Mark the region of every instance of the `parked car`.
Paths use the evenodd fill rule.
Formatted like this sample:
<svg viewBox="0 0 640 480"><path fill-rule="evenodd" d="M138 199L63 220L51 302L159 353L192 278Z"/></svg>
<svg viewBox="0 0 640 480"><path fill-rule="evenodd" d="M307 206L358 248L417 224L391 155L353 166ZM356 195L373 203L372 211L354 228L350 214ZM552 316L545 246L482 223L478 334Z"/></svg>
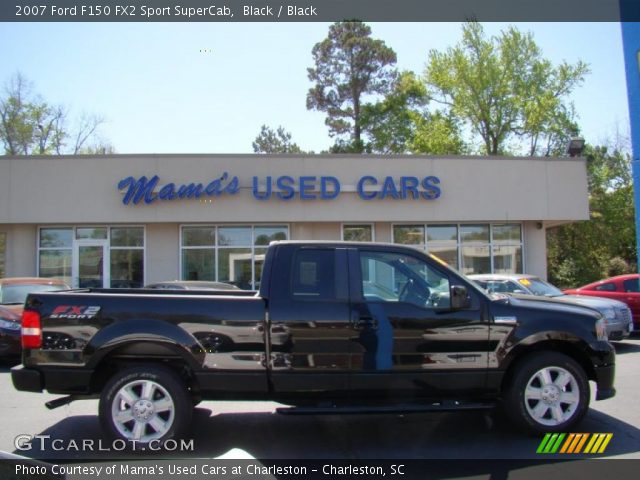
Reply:
<svg viewBox="0 0 640 480"><path fill-rule="evenodd" d="M27 277L7 277L0 279L0 305L7 308L20 316L28 293L37 292L67 290L71 288L62 280L51 278Z"/></svg>
<svg viewBox="0 0 640 480"><path fill-rule="evenodd" d="M634 329L631 312L628 306L622 302L610 299L589 297L565 293L551 284L533 275L517 274L481 274L468 276L490 293L498 293L521 294L543 296L571 303L575 303L596 309L607 319L607 332L610 340L621 340L627 337Z"/></svg>
<svg viewBox="0 0 640 480"><path fill-rule="evenodd" d="M170 281L165 281L153 283L145 286L144 288L153 289L180 290L240 290L237 286L222 282L208 281L189 281L174 280Z"/></svg>
<svg viewBox="0 0 640 480"><path fill-rule="evenodd" d="M12 381L17 390L69 395L46 403L52 409L77 400L100 397L99 414L104 433L117 439L144 445L152 441L162 442L187 432L194 406L202 399L273 400L291 406L278 412L303 414L374 413L408 411L443 411L493 408L502 404L516 426L538 433L571 431L587 412L591 397L589 379L596 384L595 400L614 397L615 350L607 338L604 317L592 308L542 297L524 296L491 296L467 278L414 248L386 243L307 242L272 242L267 250L259 293L249 296L241 290L209 291L92 289L29 294L22 320L23 365L12 369ZM66 342L49 343L52 333L65 335Z"/></svg>
<svg viewBox="0 0 640 480"><path fill-rule="evenodd" d="M639 274L626 274L605 279L574 289L570 289L564 290L565 293L598 297L613 299L626 303L632 311L633 321L636 330L640 329L640 301Z"/></svg>
<svg viewBox="0 0 640 480"><path fill-rule="evenodd" d="M0 359L18 357L21 353L21 330L20 315L5 307L0 306Z"/></svg>

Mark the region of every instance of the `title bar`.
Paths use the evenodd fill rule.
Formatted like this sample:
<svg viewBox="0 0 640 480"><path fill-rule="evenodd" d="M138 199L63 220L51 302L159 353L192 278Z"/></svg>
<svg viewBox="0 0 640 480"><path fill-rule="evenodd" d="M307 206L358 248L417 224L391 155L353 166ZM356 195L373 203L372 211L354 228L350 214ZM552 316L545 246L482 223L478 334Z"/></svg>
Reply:
<svg viewBox="0 0 640 480"><path fill-rule="evenodd" d="M640 0L397 0L222 0L218 2L214 0L93 0L5 0L0 3L0 21L5 22L307 22L330 22L354 19L370 22L398 22L491 21L522 22L526 21L573 22L623 21L628 22L640 22Z"/></svg>

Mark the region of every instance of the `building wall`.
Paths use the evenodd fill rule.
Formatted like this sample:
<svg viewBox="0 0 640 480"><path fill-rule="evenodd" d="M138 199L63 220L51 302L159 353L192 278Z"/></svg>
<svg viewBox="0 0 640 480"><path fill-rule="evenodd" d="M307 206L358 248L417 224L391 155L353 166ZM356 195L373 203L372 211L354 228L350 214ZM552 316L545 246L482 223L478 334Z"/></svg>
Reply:
<svg viewBox="0 0 640 480"><path fill-rule="evenodd" d="M586 169L584 159L564 158L446 157L326 156L196 155L115 155L99 157L5 157L0 159L0 223L137 223L252 222L433 221L567 221L588 219ZM116 186L123 178L159 175L159 185L199 182L205 185L225 172L240 179L240 193L207 199L190 199L154 202L150 205L122 205L123 193ZM298 198L288 201L273 198L261 201L252 196L252 180L255 175L263 182L269 175L273 179L286 174L298 180L300 176L333 176L340 180L342 193L334 200L302 200ZM441 196L435 200L393 199L361 200L355 191L359 178L370 174L381 181L390 175L398 184L402 176L424 177L435 176L440 179Z"/></svg>
<svg viewBox="0 0 640 480"><path fill-rule="evenodd" d="M523 225L524 267L526 272L547 277L545 226L589 219L585 160L573 158L541 158L309 155L272 156L254 155L110 155L97 157L72 156L52 157L0 157L0 232L6 233L6 275L36 275L38 227L57 225L144 225L146 234L145 282L180 278L180 225L207 224L237 224L250 225L268 223L289 226L289 239L341 240L343 224L373 224L375 241L393 242L393 224L465 223L519 223ZM224 173L238 178L240 189L237 194L124 205L124 190L118 190L118 182L127 177L160 176L156 193L166 184L208 183ZM273 179L285 175L298 180L302 176L331 176L340 180L341 194L335 199L301 199L298 190L294 199L285 201L273 196L266 201L254 198L253 176L263 184L269 176ZM411 176L421 179L430 176L438 176L441 195L436 199L391 198L364 200L357 192L358 180L369 174L380 182L369 190L380 190L384 178L391 177L398 186L402 177ZM319 198L320 193L317 185L308 193Z"/></svg>

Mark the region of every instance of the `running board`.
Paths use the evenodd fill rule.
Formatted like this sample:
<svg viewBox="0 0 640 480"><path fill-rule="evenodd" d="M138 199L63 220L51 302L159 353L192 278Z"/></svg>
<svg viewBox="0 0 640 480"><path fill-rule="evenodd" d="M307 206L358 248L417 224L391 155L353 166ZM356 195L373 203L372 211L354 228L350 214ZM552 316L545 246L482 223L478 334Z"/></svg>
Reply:
<svg viewBox="0 0 640 480"><path fill-rule="evenodd" d="M486 402L469 402L445 401L431 404L403 404L388 406L346 406L334 405L330 406L298 407L283 407L275 409L277 413L286 415L345 414L375 414L394 413L398 414L413 413L436 412L468 410L484 410L496 408L496 403Z"/></svg>

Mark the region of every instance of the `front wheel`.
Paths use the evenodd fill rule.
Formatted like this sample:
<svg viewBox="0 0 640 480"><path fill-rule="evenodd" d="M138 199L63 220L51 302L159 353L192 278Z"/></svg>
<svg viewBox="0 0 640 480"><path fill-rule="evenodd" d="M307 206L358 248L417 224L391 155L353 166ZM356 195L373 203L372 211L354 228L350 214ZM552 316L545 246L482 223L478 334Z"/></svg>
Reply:
<svg viewBox="0 0 640 480"><path fill-rule="evenodd" d="M513 375L511 383L506 389L504 406L507 414L518 426L532 433L559 432L566 431L581 420L587 412L590 398L589 383L583 368L571 358L563 354L552 352L542 352L530 356L516 366L517 370Z"/></svg>
<svg viewBox="0 0 640 480"><path fill-rule="evenodd" d="M111 378L103 390L100 400L99 408L100 420L103 428L110 437L126 441L129 447L143 446L152 442L160 444L183 433L191 419L192 407L190 398L184 384L172 370L160 366L150 365L129 368L118 373Z"/></svg>

